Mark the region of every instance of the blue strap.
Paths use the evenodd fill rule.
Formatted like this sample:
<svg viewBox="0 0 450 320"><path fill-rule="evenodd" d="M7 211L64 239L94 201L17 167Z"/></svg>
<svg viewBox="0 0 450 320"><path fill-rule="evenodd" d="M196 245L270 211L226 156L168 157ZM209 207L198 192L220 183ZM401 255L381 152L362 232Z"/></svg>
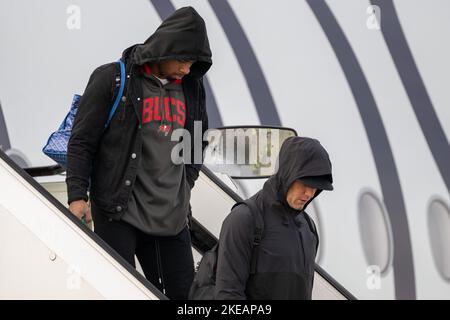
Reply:
<svg viewBox="0 0 450 320"><path fill-rule="evenodd" d="M105 125L105 129L106 128L108 127L117 108L121 99L123 92L125 84L125 66L122 60L120 58L118 61L120 65L121 77L120 82L120 86L118 94L112 107L107 121Z"/></svg>

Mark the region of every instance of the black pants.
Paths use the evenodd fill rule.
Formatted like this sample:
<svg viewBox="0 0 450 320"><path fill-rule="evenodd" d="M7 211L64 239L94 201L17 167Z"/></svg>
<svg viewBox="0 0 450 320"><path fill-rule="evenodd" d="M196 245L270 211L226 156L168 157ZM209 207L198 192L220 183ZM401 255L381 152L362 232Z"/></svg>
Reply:
<svg viewBox="0 0 450 320"><path fill-rule="evenodd" d="M135 268L135 254L138 259L146 278L170 299L187 299L189 291L194 275L194 264L191 246L191 240L189 230L187 227L176 236L159 237L146 234L127 223L123 221L110 220L93 205L92 210L95 232L97 234Z"/></svg>

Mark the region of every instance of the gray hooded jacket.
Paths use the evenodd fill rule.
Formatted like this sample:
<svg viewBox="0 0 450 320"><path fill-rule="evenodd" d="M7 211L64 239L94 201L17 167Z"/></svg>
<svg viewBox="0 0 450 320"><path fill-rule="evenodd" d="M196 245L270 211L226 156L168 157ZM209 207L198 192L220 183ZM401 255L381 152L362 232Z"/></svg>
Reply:
<svg viewBox="0 0 450 320"><path fill-rule="evenodd" d="M322 190L317 190L315 195L304 207L302 211L291 209L286 200L287 191L294 181L303 177L322 176L326 178L332 183L331 164L327 153L317 140L300 137L292 137L285 141L280 151L278 172L265 183L263 189L256 194L252 198L262 213L264 220L264 231L260 245L255 274L250 274L250 266L252 255L254 228L255 224L247 206L242 205L235 207L223 223L220 236L215 293L216 299L311 299L316 251L318 240L310 225L312 221L304 210L312 200L320 194Z"/></svg>

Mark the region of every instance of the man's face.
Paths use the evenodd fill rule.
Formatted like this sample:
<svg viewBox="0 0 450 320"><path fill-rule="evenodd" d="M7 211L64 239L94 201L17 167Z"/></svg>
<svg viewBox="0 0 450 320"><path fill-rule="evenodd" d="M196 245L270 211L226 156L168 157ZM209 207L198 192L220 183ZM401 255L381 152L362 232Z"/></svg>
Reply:
<svg viewBox="0 0 450 320"><path fill-rule="evenodd" d="M190 72L190 69L194 61L176 60L165 60L158 64L159 77L172 81L181 79Z"/></svg>
<svg viewBox="0 0 450 320"><path fill-rule="evenodd" d="M287 194L287 201L290 207L297 210L302 210L305 204L312 198L313 198L317 190L316 188L309 187L303 184L300 180L295 180L289 188Z"/></svg>

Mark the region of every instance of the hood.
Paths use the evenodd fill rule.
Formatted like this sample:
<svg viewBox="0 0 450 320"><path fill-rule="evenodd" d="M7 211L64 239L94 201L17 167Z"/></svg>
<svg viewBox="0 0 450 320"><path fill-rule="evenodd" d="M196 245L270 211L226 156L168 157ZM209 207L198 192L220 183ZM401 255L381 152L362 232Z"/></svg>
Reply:
<svg viewBox="0 0 450 320"><path fill-rule="evenodd" d="M277 163L278 167L277 173L270 178L264 185L263 190L264 195L263 198L271 202L278 201L289 207L286 200L287 192L292 183L296 180L304 177L321 176L326 179L331 183L333 182L332 175L332 166L327 152L322 146L318 140L305 137L292 137L285 140L281 148ZM309 203L323 191L318 189L313 198L304 205L303 210L305 210Z"/></svg>
<svg viewBox="0 0 450 320"><path fill-rule="evenodd" d="M190 74L195 77L201 77L208 71L212 64L211 53L205 23L201 16L191 7L184 7L177 10L171 15L165 19L155 32L142 44L136 45L132 54L133 63L139 65L171 59L184 60L194 60L195 62L191 67ZM123 53L129 52L131 47Z"/></svg>

